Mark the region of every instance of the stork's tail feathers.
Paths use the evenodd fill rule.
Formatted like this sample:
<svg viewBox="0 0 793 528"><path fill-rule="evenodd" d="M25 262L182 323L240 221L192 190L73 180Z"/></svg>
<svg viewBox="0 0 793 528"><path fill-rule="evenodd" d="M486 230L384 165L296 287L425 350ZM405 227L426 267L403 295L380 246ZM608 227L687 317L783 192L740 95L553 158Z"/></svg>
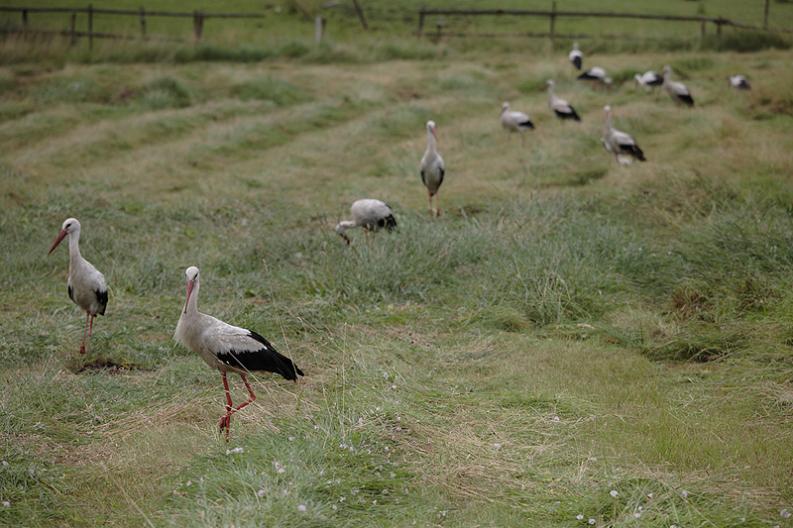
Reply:
<svg viewBox="0 0 793 528"><path fill-rule="evenodd" d="M519 127L533 129L535 128L533 124L530 120L528 120L518 124Z"/></svg>
<svg viewBox="0 0 793 528"><path fill-rule="evenodd" d="M588 73L590 72L584 72L577 77L577 79L582 80L597 80L598 78L593 76Z"/></svg>
<svg viewBox="0 0 793 528"><path fill-rule="evenodd" d="M646 159L642 150L636 145L632 145L624 148L625 151L640 161L644 162Z"/></svg>
<svg viewBox="0 0 793 528"><path fill-rule="evenodd" d="M392 214L385 217L378 222L381 228L385 228L386 230L391 231L397 227L397 223L395 218Z"/></svg>
<svg viewBox="0 0 793 528"><path fill-rule="evenodd" d="M253 353L235 354L232 352L235 362L244 368L251 371L263 370L279 374L287 380L297 381L297 376L304 376L303 371L289 358L281 354L262 336L256 332L250 331L249 336L264 345L263 349Z"/></svg>
<svg viewBox="0 0 793 528"><path fill-rule="evenodd" d="M679 95L677 96L678 100L679 100L685 104L690 107L694 107L694 102L693 98L690 94L686 94L684 95Z"/></svg>

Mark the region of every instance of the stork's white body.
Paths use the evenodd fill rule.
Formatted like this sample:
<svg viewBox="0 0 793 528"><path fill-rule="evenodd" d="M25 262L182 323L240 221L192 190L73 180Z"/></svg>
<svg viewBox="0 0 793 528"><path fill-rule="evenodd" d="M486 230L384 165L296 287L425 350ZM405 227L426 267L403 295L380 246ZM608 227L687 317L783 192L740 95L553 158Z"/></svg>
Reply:
<svg viewBox="0 0 793 528"><path fill-rule="evenodd" d="M745 76L741 75L733 75L729 77L729 82L731 87L736 89L743 90L750 90L751 86L748 80Z"/></svg>
<svg viewBox="0 0 793 528"><path fill-rule="evenodd" d="M572 119L580 122L580 118L575 110L566 100L556 96L554 91L555 85L553 80L547 81L549 100L549 107L554 111L555 115L561 119Z"/></svg>
<svg viewBox="0 0 793 528"><path fill-rule="evenodd" d="M569 53L568 58L577 70L581 70L583 59L583 54L579 48L578 43L574 43L573 48Z"/></svg>
<svg viewBox="0 0 793 528"><path fill-rule="evenodd" d="M688 106L693 106L694 102L693 98L687 86L680 82L673 81L671 78L671 68L665 65L663 79L663 86L672 99L676 102L684 104Z"/></svg>
<svg viewBox="0 0 793 528"><path fill-rule="evenodd" d="M634 78L637 85L650 89L663 85L663 77L655 71L648 71L642 74L636 74Z"/></svg>
<svg viewBox="0 0 793 528"><path fill-rule="evenodd" d="M390 230L396 227L396 221L394 217L392 209L385 202L375 199L361 199L354 202L350 209L352 220L345 220L338 223L336 227L336 232L349 244L350 240L346 234L347 229L362 227L368 231L376 231L382 228Z"/></svg>
<svg viewBox="0 0 793 528"><path fill-rule="evenodd" d="M612 79L608 76L606 71L604 68L595 66L595 67L590 68L578 76L578 80L583 80L594 81L602 85L606 86L611 85Z"/></svg>
<svg viewBox="0 0 793 528"><path fill-rule="evenodd" d="M611 108L607 105L604 109L606 113L606 120L602 142L605 149L614 155L617 161L622 165L627 165L632 163L633 159L637 159L641 161L645 161L644 154L632 136L622 131L615 129L612 124L611 113Z"/></svg>
<svg viewBox="0 0 793 528"><path fill-rule="evenodd" d="M502 127L506 130L512 132L524 132L525 130L535 128L529 117L526 113L511 110L509 103L505 102L502 106L502 110L500 119Z"/></svg>

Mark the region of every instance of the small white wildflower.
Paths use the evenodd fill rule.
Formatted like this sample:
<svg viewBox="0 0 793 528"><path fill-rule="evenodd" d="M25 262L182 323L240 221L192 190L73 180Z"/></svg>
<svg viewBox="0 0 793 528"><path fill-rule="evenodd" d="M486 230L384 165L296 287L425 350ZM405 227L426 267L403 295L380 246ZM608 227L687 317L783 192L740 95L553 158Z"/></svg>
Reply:
<svg viewBox="0 0 793 528"><path fill-rule="evenodd" d="M4 500L6 501L2 501L2 506L6 508L9 508L11 505L10 501Z"/></svg>
<svg viewBox="0 0 793 528"><path fill-rule="evenodd" d="M392 389L390 390L395 390L397 389L397 385L396 384L392 384L390 388Z"/></svg>
<svg viewBox="0 0 793 528"><path fill-rule="evenodd" d="M266 493L265 489L260 489L256 492L256 496L260 498L264 497Z"/></svg>
<svg viewBox="0 0 793 528"><path fill-rule="evenodd" d="M273 464L274 468L278 474L283 474L285 471L285 467L279 462L274 460Z"/></svg>
<svg viewBox="0 0 793 528"><path fill-rule="evenodd" d="M637 519L641 518L641 512L634 512L633 517Z"/></svg>
<svg viewBox="0 0 793 528"><path fill-rule="evenodd" d="M560 422L561 420L559 416L558 415L554 415L552 418L552 421L555 422Z"/></svg>
<svg viewBox="0 0 793 528"><path fill-rule="evenodd" d="M668 528L679 528L678 525L674 524L673 524Z"/></svg>
<svg viewBox="0 0 793 528"><path fill-rule="evenodd" d="M293 436L289 436L288 439L289 442L291 442L295 441L296 438Z"/></svg>
<svg viewBox="0 0 793 528"><path fill-rule="evenodd" d="M654 497L654 493L650 492L652 493L648 493L647 496L648 499L653 499Z"/></svg>
<svg viewBox="0 0 793 528"><path fill-rule="evenodd" d="M359 493L359 489L358 488L354 488L351 490L351 494L353 495L357 495Z"/></svg>
<svg viewBox="0 0 793 528"><path fill-rule="evenodd" d="M389 379L389 375L388 372L384 371L383 373L383 377L386 381L387 380Z"/></svg>
<svg viewBox="0 0 793 528"><path fill-rule="evenodd" d="M387 446L385 446L384 449L385 452L389 452L390 448Z"/></svg>
<svg viewBox="0 0 793 528"><path fill-rule="evenodd" d="M228 449L226 451L226 455L235 454L240 454L244 452L244 449L241 447L234 447L236 448Z"/></svg>
<svg viewBox="0 0 793 528"><path fill-rule="evenodd" d="M445 518L447 516L448 512L448 510L442 510L441 512L440 510L440 515Z"/></svg>
<svg viewBox="0 0 793 528"><path fill-rule="evenodd" d="M188 480L185 485L186 487L190 487L192 485L192 481L190 480Z"/></svg>
<svg viewBox="0 0 793 528"><path fill-rule="evenodd" d="M596 524L596 520L593 518L589 518L587 522L588 522L589 525L594 525Z"/></svg>
<svg viewBox="0 0 793 528"><path fill-rule="evenodd" d="M687 490L682 490L680 493L681 497L685 499L686 498L687 498L689 494Z"/></svg>
<svg viewBox="0 0 793 528"><path fill-rule="evenodd" d="M376 499L372 501L372 505L377 505L377 501Z"/></svg>
<svg viewBox="0 0 793 528"><path fill-rule="evenodd" d="M619 494L618 491L613 489L609 493L612 498L614 498L618 497Z"/></svg>
<svg viewBox="0 0 793 528"><path fill-rule="evenodd" d="M333 504L335 505L332 505L332 510L337 511L338 509L337 505Z"/></svg>
<svg viewBox="0 0 793 528"><path fill-rule="evenodd" d="M307 510L307 508L305 504L301 504L297 506L298 511L302 512L306 512Z"/></svg>
<svg viewBox="0 0 793 528"><path fill-rule="evenodd" d="M9 465L9 464L6 460L2 460L2 462L0 462L0 465L1 463L3 467L8 467Z"/></svg>
<svg viewBox="0 0 793 528"><path fill-rule="evenodd" d="M791 513L790 511L786 509L782 509L780 512L780 516L785 519L786 519L790 518L792 514Z"/></svg>
<svg viewBox="0 0 793 528"><path fill-rule="evenodd" d="M492 447L497 450L501 449L502 445L502 444L497 442L492 444Z"/></svg>
<svg viewBox="0 0 793 528"><path fill-rule="evenodd" d="M577 516L576 514L576 519L580 521L582 521L584 519L584 515L582 514L578 514Z"/></svg>
<svg viewBox="0 0 793 528"><path fill-rule="evenodd" d="M347 447L348 447L346 443L343 442L339 444L339 448L343 450L347 449Z"/></svg>
<svg viewBox="0 0 793 528"><path fill-rule="evenodd" d="M344 496L340 497L339 502L345 502L346 498L347 497Z"/></svg>
<svg viewBox="0 0 793 528"><path fill-rule="evenodd" d="M375 409L376 412L379 412L383 409L379 406L376 406Z"/></svg>

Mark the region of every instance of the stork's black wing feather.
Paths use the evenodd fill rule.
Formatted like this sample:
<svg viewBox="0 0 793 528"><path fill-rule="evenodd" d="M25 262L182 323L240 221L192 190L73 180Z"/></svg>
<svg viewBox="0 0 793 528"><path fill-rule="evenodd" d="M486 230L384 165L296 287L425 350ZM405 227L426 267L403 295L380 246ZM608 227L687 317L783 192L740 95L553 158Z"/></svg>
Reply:
<svg viewBox="0 0 793 528"><path fill-rule="evenodd" d="M581 70L582 64L582 57L578 56L575 56L572 61L574 65L577 70Z"/></svg>
<svg viewBox="0 0 793 528"><path fill-rule="evenodd" d="M444 167L439 167L439 171L440 177L438 185L438 189L443 183L444 178L445 174L445 170Z"/></svg>
<svg viewBox="0 0 793 528"><path fill-rule="evenodd" d="M97 290L93 293L95 293L99 307L98 311L96 312L102 315L105 315L106 308L108 301L108 294L107 290Z"/></svg>
<svg viewBox="0 0 793 528"><path fill-rule="evenodd" d="M635 144L620 144L619 146L622 153L628 154L634 157L640 161L646 161L643 151Z"/></svg>
<svg viewBox="0 0 793 528"><path fill-rule="evenodd" d="M576 121L581 121L580 117L572 106L568 106L570 112L565 112L554 109L555 114L562 119L572 119Z"/></svg>
<svg viewBox="0 0 793 528"><path fill-rule="evenodd" d="M421 170L420 173L422 182L426 187L426 183L425 174L424 170Z"/></svg>
<svg viewBox="0 0 793 528"><path fill-rule="evenodd" d="M260 343L262 347L257 350L240 352L233 350L217 354L217 358L222 362L233 367L243 368L248 371L265 371L279 374L288 380L296 381L298 376L304 376L304 374L291 359L281 354L263 336L250 330L249 337Z"/></svg>
<svg viewBox="0 0 793 528"><path fill-rule="evenodd" d="M69 285L71 284L67 285L67 290L69 298L74 302L73 289L71 285Z"/></svg>
<svg viewBox="0 0 793 528"><path fill-rule="evenodd" d="M688 106L694 106L694 102L693 97L689 94L678 94L677 97L679 100Z"/></svg>

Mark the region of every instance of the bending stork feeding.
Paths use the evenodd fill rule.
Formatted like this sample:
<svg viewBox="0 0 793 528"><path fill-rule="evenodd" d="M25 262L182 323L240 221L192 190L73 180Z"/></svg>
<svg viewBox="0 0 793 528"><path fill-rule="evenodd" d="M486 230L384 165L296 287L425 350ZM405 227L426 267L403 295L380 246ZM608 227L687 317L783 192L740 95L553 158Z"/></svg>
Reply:
<svg viewBox="0 0 793 528"><path fill-rule="evenodd" d="M731 87L740 90L750 90L751 86L749 82L745 76L741 75L733 75L728 78Z"/></svg>
<svg viewBox="0 0 793 528"><path fill-rule="evenodd" d="M421 179L428 192L430 212L436 217L440 215L440 210L437 206L437 194L441 185L444 180L445 168L443 159L437 150L437 144L436 125L434 121L428 121L426 124L427 136L427 147L421 160L420 165L420 171ZM432 203L435 198L435 204Z"/></svg>
<svg viewBox="0 0 793 528"><path fill-rule="evenodd" d="M608 104L604 109L606 115L606 119L602 141L605 149L614 155L617 161L622 165L627 165L631 163L633 158L637 159L642 162L646 161L644 154L635 141L629 134L613 128L612 123L611 108Z"/></svg>
<svg viewBox="0 0 793 528"><path fill-rule="evenodd" d="M573 47L568 56L569 60L574 66L577 70L581 70L582 66L583 57L583 53L580 51L578 43L574 41Z"/></svg>
<svg viewBox="0 0 793 528"><path fill-rule="evenodd" d="M49 250L48 255L52 253L65 237L69 236L69 264L67 284L67 291L70 299L77 305L86 312L87 317L80 349L81 354L86 354L86 344L92 335L92 329L94 320L98 314L104 315L108 301L108 292L104 276L89 262L81 256L79 245L81 226L79 221L74 218L68 218L63 223L60 231L54 240Z"/></svg>
<svg viewBox="0 0 793 528"><path fill-rule="evenodd" d="M672 98L677 102L686 105L690 107L694 106L694 101L687 87L682 83L671 80L671 69L668 65L664 67L663 80L664 78L663 86Z"/></svg>
<svg viewBox="0 0 793 528"><path fill-rule="evenodd" d="M657 87L662 86L664 81L663 76L654 71L650 70L642 74L637 73L634 77L637 86L641 86L647 89L651 89Z"/></svg>
<svg viewBox="0 0 793 528"><path fill-rule="evenodd" d="M376 231L382 228L391 231L398 226L392 210L387 204L379 200L373 199L361 199L354 202L350 209L353 220L344 220L338 223L335 229L336 233L340 235L349 246L351 242L350 238L346 235L346 231L351 228L362 227L367 233L371 231Z"/></svg>
<svg viewBox="0 0 793 528"><path fill-rule="evenodd" d="M606 87L610 86L612 84L612 80L607 74L605 68L594 66L581 74L576 78L579 80L591 81Z"/></svg>
<svg viewBox="0 0 793 528"><path fill-rule="evenodd" d="M247 378L248 374L254 372L270 372L279 374L288 380L296 381L305 374L290 359L280 354L264 337L250 330L230 325L220 320L198 311L198 298L200 286L199 270L195 265L186 269L186 300L175 331L174 339L188 349L198 354L211 367L220 371L226 399L225 413L220 419L218 424L221 431L225 430L225 436L228 441L232 415L255 401L256 396ZM239 374L248 392L248 399L235 407L231 398L227 375L228 371Z"/></svg>
<svg viewBox="0 0 793 528"><path fill-rule="evenodd" d="M563 120L572 119L580 122L581 120L574 108L565 100L555 95L554 91L555 83L552 79L547 81L549 100L549 107L553 110L557 117Z"/></svg>

